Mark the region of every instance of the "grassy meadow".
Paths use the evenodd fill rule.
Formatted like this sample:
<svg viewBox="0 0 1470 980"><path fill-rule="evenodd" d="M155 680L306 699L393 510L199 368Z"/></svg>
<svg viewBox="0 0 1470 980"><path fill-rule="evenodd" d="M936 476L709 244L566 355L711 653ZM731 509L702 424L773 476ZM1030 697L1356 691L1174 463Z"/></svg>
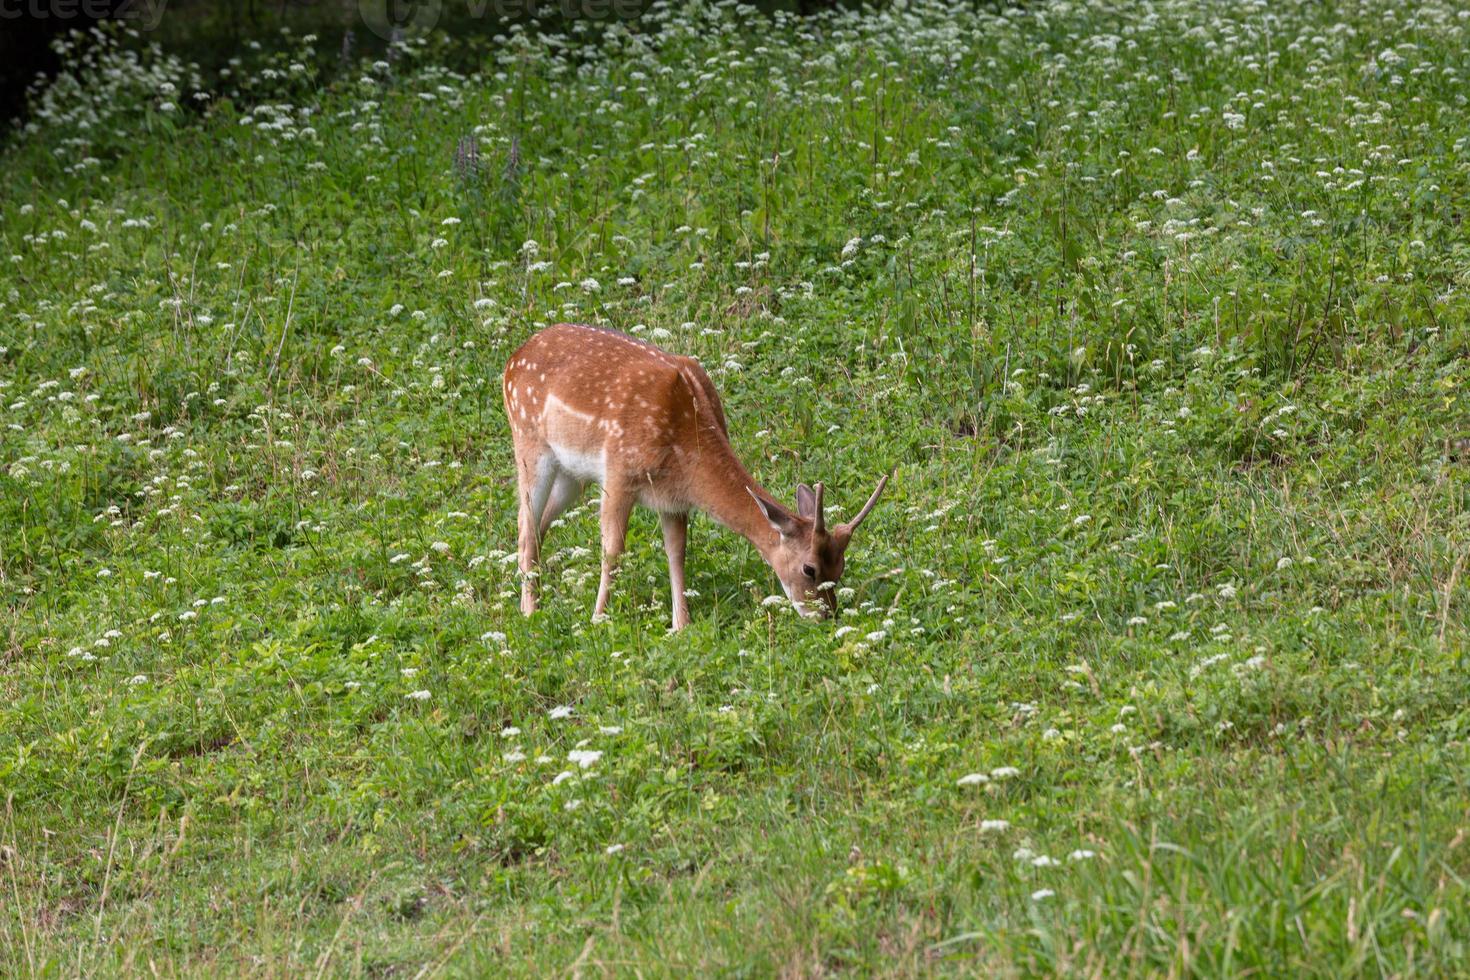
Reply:
<svg viewBox="0 0 1470 980"><path fill-rule="evenodd" d="M638 21L570 20L560 34L516 28L478 46L440 32L362 55L333 37L272 32L217 71L120 33L80 41L0 160L0 975L220 976L1470 975L1470 566L1470 11L1453 2L1040 1L1015 7L916 1L804 19L726 3L658 3ZM518 614L515 481L499 376L508 354L540 325L604 323L701 360L722 392L736 451L775 494L823 479L833 520L852 514L884 471L896 476L850 550L837 622L802 621L752 547L703 518L690 527L691 627L670 634L667 572L655 515L637 510L608 622L590 622L599 569L596 490L550 532L538 614Z"/></svg>

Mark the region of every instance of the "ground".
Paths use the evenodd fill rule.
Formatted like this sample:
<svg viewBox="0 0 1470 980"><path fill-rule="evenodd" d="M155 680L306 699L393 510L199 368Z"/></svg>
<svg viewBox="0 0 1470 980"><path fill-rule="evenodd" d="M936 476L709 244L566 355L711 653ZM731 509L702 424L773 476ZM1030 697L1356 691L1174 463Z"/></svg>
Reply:
<svg viewBox="0 0 1470 980"><path fill-rule="evenodd" d="M659 6L638 22L572 21L563 35L507 31L466 70L455 39L418 37L358 61L332 38L271 35L217 72L127 37L103 39L41 95L0 167L0 794L0 972L10 975L930 974L1449 975L1470 973L1470 670L1466 669L1470 133L1470 18L1453 3L1036 3L1013 8L920 2L804 20L726 4ZM507 355L540 324L603 323L702 360L722 393L736 450L773 493L823 479L834 520L852 512L884 471L896 474L849 553L839 621L802 621L750 546L702 519L691 528L691 627L672 635L656 518L640 511L607 623L590 623L598 566L595 496L551 531L539 613L519 615L513 466L498 377Z"/></svg>

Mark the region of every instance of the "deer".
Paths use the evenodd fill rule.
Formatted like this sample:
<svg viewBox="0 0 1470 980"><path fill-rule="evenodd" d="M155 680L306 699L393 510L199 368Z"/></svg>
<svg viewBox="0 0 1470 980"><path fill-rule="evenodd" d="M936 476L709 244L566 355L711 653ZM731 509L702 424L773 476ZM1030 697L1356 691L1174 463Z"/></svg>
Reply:
<svg viewBox="0 0 1470 980"><path fill-rule="evenodd" d="M669 570L674 631L690 624L685 582L685 561L690 511L698 510L751 543L778 578L787 598L806 618L821 619L837 613L836 586L844 571L847 547L882 495L891 474L885 475L855 518L828 528L823 516L823 483L797 486L794 510L782 505L753 478L732 449L720 395L700 363L613 329L560 322L535 333L510 356L503 373L503 402L512 437L518 487L518 540L522 614L529 616L537 609L537 572L542 541L552 523L579 499L588 483L600 484L601 574L592 621L603 621L635 503L658 513Z"/></svg>

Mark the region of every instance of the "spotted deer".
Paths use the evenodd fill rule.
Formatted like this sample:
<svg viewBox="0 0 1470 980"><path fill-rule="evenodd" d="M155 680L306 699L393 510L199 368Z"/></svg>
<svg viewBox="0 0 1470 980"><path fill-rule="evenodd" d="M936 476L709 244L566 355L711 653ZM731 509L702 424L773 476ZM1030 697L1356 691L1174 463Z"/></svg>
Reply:
<svg viewBox="0 0 1470 980"><path fill-rule="evenodd" d="M612 329L560 323L536 333L510 357L503 374L503 399L512 434L519 489L519 565L523 576L521 610L528 616L536 610L536 575L541 541L553 521L573 505L590 481L601 485L601 576L593 618L603 618L635 502L659 512L671 583L673 628L689 624L685 582L685 557L689 511L696 508L749 541L774 570L787 596L806 617L821 618L836 611L836 590L848 544L884 492L886 475L853 520L827 528L823 514L823 484L797 486L795 512L776 502L749 473L732 450L720 398L710 378L695 359L674 354Z"/></svg>

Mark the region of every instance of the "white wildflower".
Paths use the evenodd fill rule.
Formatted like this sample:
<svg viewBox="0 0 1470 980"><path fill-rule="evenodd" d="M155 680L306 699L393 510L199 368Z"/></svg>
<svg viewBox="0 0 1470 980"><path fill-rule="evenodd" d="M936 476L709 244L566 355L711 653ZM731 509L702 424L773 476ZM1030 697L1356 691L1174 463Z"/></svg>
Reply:
<svg viewBox="0 0 1470 980"><path fill-rule="evenodd" d="M576 749L569 752L567 756L568 760L577 764L584 769L589 768L597 762L603 755L602 751L594 750Z"/></svg>

